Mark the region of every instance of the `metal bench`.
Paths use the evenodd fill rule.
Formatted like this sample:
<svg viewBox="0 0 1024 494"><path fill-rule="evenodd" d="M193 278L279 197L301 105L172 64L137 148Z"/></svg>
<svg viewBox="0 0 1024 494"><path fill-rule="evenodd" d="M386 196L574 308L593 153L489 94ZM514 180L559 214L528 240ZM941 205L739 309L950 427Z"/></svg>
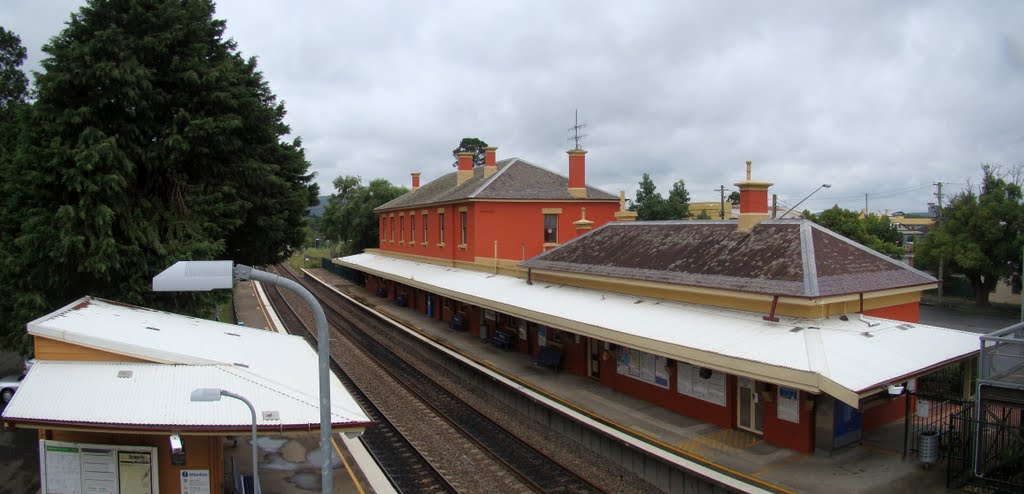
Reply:
<svg viewBox="0 0 1024 494"><path fill-rule="evenodd" d="M490 340L491 344L496 347L501 348L506 350L510 350L512 346L512 338L510 334L498 331L496 331L493 336Z"/></svg>
<svg viewBox="0 0 1024 494"><path fill-rule="evenodd" d="M561 366L563 353L561 349L553 346L546 346L540 348L537 359L537 365L543 366L559 372Z"/></svg>

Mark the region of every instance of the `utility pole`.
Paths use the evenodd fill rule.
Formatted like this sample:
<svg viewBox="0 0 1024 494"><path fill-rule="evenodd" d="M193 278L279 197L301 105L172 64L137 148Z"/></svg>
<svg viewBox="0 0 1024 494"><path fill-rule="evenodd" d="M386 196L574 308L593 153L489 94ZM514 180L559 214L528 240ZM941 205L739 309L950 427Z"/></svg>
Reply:
<svg viewBox="0 0 1024 494"><path fill-rule="evenodd" d="M725 190L724 185L720 185L719 189L714 189L720 192L720 219L724 220L724 205L725 201L724 190Z"/></svg>
<svg viewBox="0 0 1024 494"><path fill-rule="evenodd" d="M865 203L864 214L866 218L869 213L868 204L868 193L866 193L864 194L865 198Z"/></svg>
<svg viewBox="0 0 1024 494"><path fill-rule="evenodd" d="M943 285L943 278L944 256L940 256L940 261L938 273L939 280L938 289L938 301L940 305L942 304L944 288ZM942 192L943 182L939 181L932 184L938 188L936 194L938 201L937 218L941 221L942 201Z"/></svg>

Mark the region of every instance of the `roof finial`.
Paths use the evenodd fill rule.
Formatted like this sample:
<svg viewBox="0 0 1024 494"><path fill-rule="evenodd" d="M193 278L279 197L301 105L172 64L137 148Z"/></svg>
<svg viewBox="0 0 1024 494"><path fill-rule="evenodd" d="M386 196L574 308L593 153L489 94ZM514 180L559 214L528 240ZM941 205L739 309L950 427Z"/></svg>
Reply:
<svg viewBox="0 0 1024 494"><path fill-rule="evenodd" d="M746 160L746 181L751 181L751 169L752 161L748 160L747 162Z"/></svg>

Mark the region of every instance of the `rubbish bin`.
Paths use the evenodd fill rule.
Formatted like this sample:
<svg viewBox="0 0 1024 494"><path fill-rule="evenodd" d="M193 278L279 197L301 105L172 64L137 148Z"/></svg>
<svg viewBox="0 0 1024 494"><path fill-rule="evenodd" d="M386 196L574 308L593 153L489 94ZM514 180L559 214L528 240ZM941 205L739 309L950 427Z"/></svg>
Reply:
<svg viewBox="0 0 1024 494"><path fill-rule="evenodd" d="M487 340L488 338L488 326L486 325L481 325L480 328L480 340Z"/></svg>
<svg viewBox="0 0 1024 494"><path fill-rule="evenodd" d="M924 469L929 469L931 465L937 462L939 457L939 432L935 430L925 430L920 433L918 449L919 459Z"/></svg>

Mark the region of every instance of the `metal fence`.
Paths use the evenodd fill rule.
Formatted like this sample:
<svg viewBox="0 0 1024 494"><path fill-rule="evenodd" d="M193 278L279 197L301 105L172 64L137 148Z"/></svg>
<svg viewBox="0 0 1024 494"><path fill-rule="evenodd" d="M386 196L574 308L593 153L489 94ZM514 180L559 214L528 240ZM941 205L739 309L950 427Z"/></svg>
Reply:
<svg viewBox="0 0 1024 494"><path fill-rule="evenodd" d="M956 432L955 441L950 446L947 462L947 486L957 488L970 485L1003 492L1024 492L1024 412L1021 408L989 405L984 405L981 410L980 418L975 418L974 407L969 407L951 418L951 427Z"/></svg>
<svg viewBox="0 0 1024 494"><path fill-rule="evenodd" d="M915 457L919 454L921 433L933 431L939 433L939 459L946 459L949 452L949 445L958 439L960 433L955 427L951 418L973 408L973 401L941 394L931 394L921 391L908 394L908 399L912 400L913 406L909 408L909 415L907 419L908 427L908 442L906 449L906 457Z"/></svg>

